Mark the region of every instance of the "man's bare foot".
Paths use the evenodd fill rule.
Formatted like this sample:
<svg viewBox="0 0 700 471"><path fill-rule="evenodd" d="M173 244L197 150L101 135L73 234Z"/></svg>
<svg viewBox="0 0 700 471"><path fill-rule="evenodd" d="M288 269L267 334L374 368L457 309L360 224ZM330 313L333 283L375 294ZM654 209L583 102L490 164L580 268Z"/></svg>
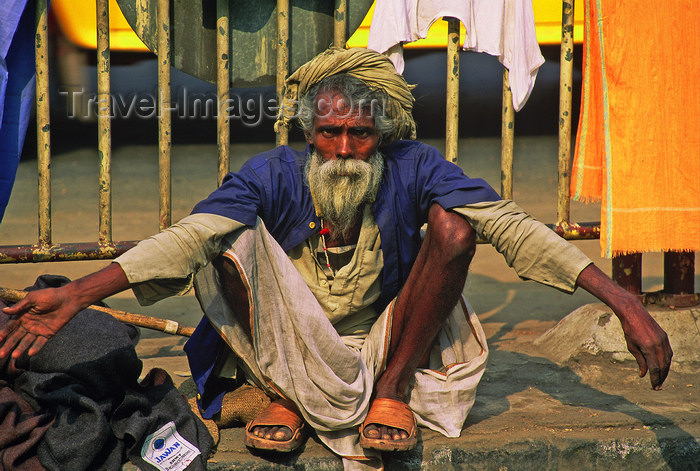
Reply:
<svg viewBox="0 0 700 471"><path fill-rule="evenodd" d="M302 444L306 435L306 425L298 409L294 403L285 399L278 399L274 401L246 426L246 445L252 448L275 451L286 452L293 451Z"/></svg>
<svg viewBox="0 0 700 471"><path fill-rule="evenodd" d="M263 438L270 440L281 441L286 441L290 439L292 435L292 432L290 428L286 426L256 426L251 429L251 433L258 437Z"/></svg>
<svg viewBox="0 0 700 471"><path fill-rule="evenodd" d="M405 402L396 399L386 398L375 398L371 406L364 423L360 428L360 445L365 448L383 451L404 451L414 448L417 442L417 426L413 412Z"/></svg>
<svg viewBox="0 0 700 471"><path fill-rule="evenodd" d="M408 438L408 433L405 431L400 429L389 427L379 424L368 424L364 429L363 433L367 438L389 440L399 440Z"/></svg>

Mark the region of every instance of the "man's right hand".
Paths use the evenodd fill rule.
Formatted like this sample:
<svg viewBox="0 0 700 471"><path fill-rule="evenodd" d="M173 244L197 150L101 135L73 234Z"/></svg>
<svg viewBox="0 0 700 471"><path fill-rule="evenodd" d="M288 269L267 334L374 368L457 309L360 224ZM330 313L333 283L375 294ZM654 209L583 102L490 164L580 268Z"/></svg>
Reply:
<svg viewBox="0 0 700 471"><path fill-rule="evenodd" d="M62 327L80 311L81 307L67 291L66 287L50 288L29 292L25 298L14 305L3 309L4 313L13 317L0 330L0 358L6 358L9 354L13 358L17 358L26 352L31 356L39 352L51 337L57 333Z"/></svg>
<svg viewBox="0 0 700 471"><path fill-rule="evenodd" d="M81 310L100 300L129 288L130 284L124 272L118 263L112 263L103 269L58 288L49 288L29 292L27 296L13 306L3 309L4 313L13 317L0 330L0 359L10 356L15 359L27 352L30 357L39 352L51 337L55 334Z"/></svg>

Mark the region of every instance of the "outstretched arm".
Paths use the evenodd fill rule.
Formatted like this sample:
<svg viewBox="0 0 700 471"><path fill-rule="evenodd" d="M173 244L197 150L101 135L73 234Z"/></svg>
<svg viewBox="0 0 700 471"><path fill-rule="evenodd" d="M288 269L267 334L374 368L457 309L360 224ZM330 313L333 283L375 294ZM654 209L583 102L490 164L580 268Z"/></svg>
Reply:
<svg viewBox="0 0 700 471"><path fill-rule="evenodd" d="M649 371L652 388L658 391L668 374L673 353L666 333L649 314L636 296L625 290L607 276L595 265L591 264L580 273L576 283L609 306L620 320L625 336L628 348L637 361L641 378Z"/></svg>
<svg viewBox="0 0 700 471"><path fill-rule="evenodd" d="M107 297L120 292L130 287L129 281L119 264L113 263L99 271L58 288L50 288L32 291L22 300L13 306L3 309L4 313L13 317L0 331L0 358L4 358L11 354L11 358L17 358L26 352L31 356L39 352L50 338L54 335L81 310Z"/></svg>
<svg viewBox="0 0 700 471"><path fill-rule="evenodd" d="M159 292L155 299L137 296L140 302L144 301L148 303L179 292L188 287L191 280L190 276L221 251L221 245L226 235L243 227L243 224L225 217L208 214L193 214L160 233L141 242L102 270L74 281L62 287L29 292L27 298L2 311L14 317L0 330L0 358L4 358L11 354L14 359L26 352L30 355L36 354L52 336L81 310L107 297L132 287L135 292L149 280L170 282L174 280L177 287L164 294Z"/></svg>
<svg viewBox="0 0 700 471"><path fill-rule="evenodd" d="M668 373L672 353L666 334L653 319L635 296L623 289L592 264L590 260L574 246L561 238L548 228L532 218L513 202L504 200L470 205L454 209L466 218L477 231L478 235L490 241L522 278L530 279L572 293L577 285L582 287L612 308L620 320L625 334L628 348L639 364L641 377L649 370L652 387L659 390Z"/></svg>

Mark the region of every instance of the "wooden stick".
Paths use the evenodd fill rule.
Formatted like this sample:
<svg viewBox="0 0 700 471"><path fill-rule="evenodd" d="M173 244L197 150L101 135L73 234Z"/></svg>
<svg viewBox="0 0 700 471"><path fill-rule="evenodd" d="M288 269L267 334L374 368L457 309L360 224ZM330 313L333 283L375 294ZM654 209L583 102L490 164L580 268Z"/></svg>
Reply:
<svg viewBox="0 0 700 471"><path fill-rule="evenodd" d="M181 326L175 321L137 314L127 312L106 307L92 305L88 308L109 314L121 322L132 324L137 326L160 331L166 333L190 337L193 333L195 328ZM0 298L13 303L24 299L28 293L27 291L18 290L0 287Z"/></svg>

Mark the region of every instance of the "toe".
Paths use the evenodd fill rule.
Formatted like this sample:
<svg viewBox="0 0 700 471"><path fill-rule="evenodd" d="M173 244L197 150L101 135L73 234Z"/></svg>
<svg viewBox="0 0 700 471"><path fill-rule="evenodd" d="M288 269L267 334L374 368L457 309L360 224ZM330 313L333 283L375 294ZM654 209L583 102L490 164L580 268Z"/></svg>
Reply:
<svg viewBox="0 0 700 471"><path fill-rule="evenodd" d="M388 440L399 440L407 438L407 433L404 431L400 429L395 428L387 427L386 433L384 438Z"/></svg>
<svg viewBox="0 0 700 471"><path fill-rule="evenodd" d="M367 438L376 439L381 437L381 435L379 431L375 425L371 424L366 426L364 430L364 434Z"/></svg>
<svg viewBox="0 0 700 471"><path fill-rule="evenodd" d="M271 434L271 439L278 441L288 441L291 437L291 428L284 426L276 427Z"/></svg>
<svg viewBox="0 0 700 471"><path fill-rule="evenodd" d="M382 426L381 429L381 433L382 439L387 440L392 440L392 435L388 427Z"/></svg>

